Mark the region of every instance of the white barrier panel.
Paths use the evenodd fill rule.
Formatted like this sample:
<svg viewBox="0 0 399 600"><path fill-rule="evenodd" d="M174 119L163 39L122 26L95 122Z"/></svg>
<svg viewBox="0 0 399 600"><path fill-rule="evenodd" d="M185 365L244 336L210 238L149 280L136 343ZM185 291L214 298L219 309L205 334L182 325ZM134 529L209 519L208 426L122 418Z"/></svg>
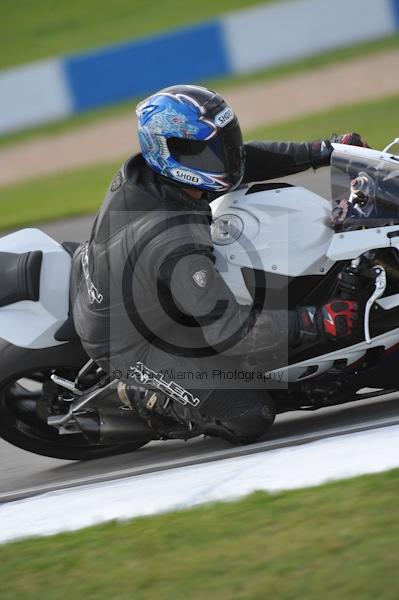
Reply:
<svg viewBox="0 0 399 600"><path fill-rule="evenodd" d="M34 63L0 72L0 135L63 118L70 114L149 93L172 83L174 79L178 81L192 81L209 77L232 75L269 67L368 40L380 38L397 32L399 28L399 0L292 0L274 4L262 5L229 14L200 25L183 28L170 33L111 46L88 53ZM205 43L207 54L199 54L196 63L189 52L185 61L176 61L166 69L149 69L142 66L147 61L156 63L156 57L167 47L174 56L181 56L181 49L187 46L188 41L200 47ZM139 64L133 79L122 79L137 59ZM104 84L103 73L113 73ZM368 81L364 81L365 86L373 85Z"/></svg>
<svg viewBox="0 0 399 600"><path fill-rule="evenodd" d="M390 0L297 0L280 4L263 6L232 13L223 18L224 33L233 72L238 73L276 65L336 48L358 43L370 39L382 37L397 32Z"/></svg>
<svg viewBox="0 0 399 600"><path fill-rule="evenodd" d="M63 66L61 60L56 59L43 61L16 68L6 70L0 73L0 134L59 119L73 112L68 85L65 80Z"/></svg>

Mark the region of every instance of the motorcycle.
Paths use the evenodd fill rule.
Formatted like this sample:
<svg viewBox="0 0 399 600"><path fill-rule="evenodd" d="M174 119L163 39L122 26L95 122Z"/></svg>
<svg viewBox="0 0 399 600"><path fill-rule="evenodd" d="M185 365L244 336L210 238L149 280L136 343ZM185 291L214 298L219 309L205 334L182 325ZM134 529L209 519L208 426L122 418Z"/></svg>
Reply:
<svg viewBox="0 0 399 600"><path fill-rule="evenodd" d="M323 343L290 352L285 364L267 370L267 378L277 377L284 386L268 392L275 402L276 414L294 410L313 410L399 391L397 368L399 357L399 157L391 152L398 139L381 151L335 144L331 162L331 201L306 189L285 183L262 183L244 187L220 197L212 202L212 231L217 267L239 304L251 304L261 295L264 308L281 308L282 296L288 309L306 305L319 306L336 295L340 274L348 272L358 277L364 309L364 320L355 337L335 345ZM150 441L147 430L126 397L117 393L120 382L105 373L85 352L74 330L69 297L71 263L78 244L58 243L37 229L25 229L0 238L0 338L0 436L13 445L38 454L69 460L83 460L135 450ZM159 389L175 402L190 404L190 399L178 385L167 381L140 365L135 365L137 393ZM182 431L181 438L190 437L190 433Z"/></svg>

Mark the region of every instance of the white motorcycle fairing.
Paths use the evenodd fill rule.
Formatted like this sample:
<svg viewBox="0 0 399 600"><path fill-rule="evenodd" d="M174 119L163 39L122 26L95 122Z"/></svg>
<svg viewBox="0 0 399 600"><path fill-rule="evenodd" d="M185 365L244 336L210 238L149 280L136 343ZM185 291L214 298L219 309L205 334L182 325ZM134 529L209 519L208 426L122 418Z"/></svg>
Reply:
<svg viewBox="0 0 399 600"><path fill-rule="evenodd" d="M213 219L212 235L215 248L216 266L240 304L252 304L252 299L246 287L241 271L244 267L292 277L326 274L334 263L326 256L334 233L328 225L328 220L331 213L330 203L326 199L300 187L289 186L252 193L249 187L225 195L212 202Z"/></svg>
<svg viewBox="0 0 399 600"><path fill-rule="evenodd" d="M38 301L24 300L6 306L0 307L0 337L14 345L25 348L34 349L45 348L62 344L54 338L54 334L68 318L69 302L69 283L71 267L71 258L67 251L58 243L38 229L25 229L0 238L0 252L21 254L26 252L39 250L43 252L40 276L40 296Z"/></svg>
<svg viewBox="0 0 399 600"><path fill-rule="evenodd" d="M245 283L242 272L242 268L259 269L267 273L279 274L294 278L307 275L325 275L336 262L357 258L369 250L394 247L399 249L399 225L335 233L330 224L331 206L327 200L303 188L281 186L273 189L265 185L266 190L254 192L245 188L223 196L211 203L214 220L212 235L215 247L216 265L240 304L252 304L252 297ZM370 348L381 347L386 350L399 344L399 322L398 327L374 338L368 343L364 342L279 369L278 373L273 371L268 372L269 376L278 375L284 382L293 382L312 378L331 369L337 360L346 361L347 367L361 359ZM397 157L373 150L334 144L335 153L355 157L359 155L377 163L386 162L397 165ZM399 294L376 300L380 307L386 310L399 307ZM256 185L254 191L263 187Z"/></svg>

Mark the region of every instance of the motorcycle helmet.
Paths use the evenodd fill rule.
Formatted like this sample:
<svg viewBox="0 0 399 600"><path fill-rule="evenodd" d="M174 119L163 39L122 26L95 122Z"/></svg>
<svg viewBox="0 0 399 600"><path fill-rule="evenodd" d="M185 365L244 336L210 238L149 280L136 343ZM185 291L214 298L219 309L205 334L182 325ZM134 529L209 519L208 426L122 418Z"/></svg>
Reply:
<svg viewBox="0 0 399 600"><path fill-rule="evenodd" d="M137 105L138 128L139 140L142 154L149 167L159 174L182 185L211 192L225 192L235 189L241 182L244 171L244 149L241 130L233 110L220 95L203 87L191 85L177 85L160 90Z"/></svg>

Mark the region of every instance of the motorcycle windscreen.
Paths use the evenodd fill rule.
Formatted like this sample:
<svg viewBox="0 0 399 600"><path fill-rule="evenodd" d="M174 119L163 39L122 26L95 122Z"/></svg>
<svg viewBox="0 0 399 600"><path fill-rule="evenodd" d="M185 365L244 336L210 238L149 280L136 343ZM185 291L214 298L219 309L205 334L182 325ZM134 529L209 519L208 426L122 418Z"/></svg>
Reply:
<svg viewBox="0 0 399 600"><path fill-rule="evenodd" d="M344 231L393 225L399 223L399 162L394 162L388 154L385 159L381 153L359 149L341 150L338 145L334 150L331 160L331 173L332 207L331 223L336 231Z"/></svg>

